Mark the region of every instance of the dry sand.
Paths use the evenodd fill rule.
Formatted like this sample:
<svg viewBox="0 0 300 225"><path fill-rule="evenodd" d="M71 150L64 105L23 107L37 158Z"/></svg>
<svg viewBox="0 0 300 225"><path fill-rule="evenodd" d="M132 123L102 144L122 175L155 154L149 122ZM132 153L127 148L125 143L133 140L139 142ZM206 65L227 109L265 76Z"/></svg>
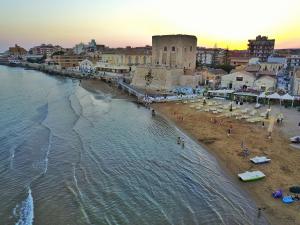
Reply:
<svg viewBox="0 0 300 225"><path fill-rule="evenodd" d="M273 199L271 193L281 187L287 195L289 186L300 185L300 150L291 147L288 140L279 129L278 125L275 125L271 140L267 139L267 125L264 129L260 124L251 124L230 118L219 118L209 113L203 112L197 112L194 108L190 108L187 104L165 103L152 105L156 110L168 118L198 141L214 154L219 161L229 172L233 176L238 180L237 174L249 170L260 170L267 175L265 179L259 181L247 183L240 182L241 186L252 196L257 203L258 207L266 208L263 212L267 217L271 224L290 225L300 224L300 202L295 202L290 205L283 204L280 200ZM253 165L248 159L255 156L268 156L272 160L269 164L259 165ZM242 157L241 143L243 142L250 150L251 154L246 158ZM233 128L233 132L228 138L227 131L231 125ZM211 118L216 118L217 123L211 122ZM178 118L183 117L183 120Z"/></svg>
<svg viewBox="0 0 300 225"><path fill-rule="evenodd" d="M253 198L257 202L257 206L264 208L263 214L267 216L271 224L280 225L300 225L300 202L296 202L290 205L283 204L280 200L276 200L272 198L271 193L275 190L282 188L286 194L290 186L300 184L300 150L291 147L287 138L287 134L282 132L290 129L275 126L271 140L267 139L267 125L264 129L260 124L251 124L233 119L229 118L219 118L211 113L201 112L197 112L194 108L190 108L187 104L165 103L151 105L156 110L172 121L179 127L195 139L199 141L208 150L215 155L219 162L241 185ZM100 91L118 98L134 99L127 95L123 92L101 81L93 80L81 80L81 86L92 92L96 92ZM260 170L266 174L266 178L256 182L245 183L238 181L237 174L247 170ZM272 159L271 163L263 165L255 165L249 162L249 158L262 155L267 156ZM245 158L241 155L241 141L249 148L251 153L249 157ZM293 117L287 123L291 126L298 114L294 113ZM233 132L228 138L227 131L231 125L233 128ZM212 118L216 118L217 123L210 122ZM183 117L183 120L179 120L178 117ZM288 112L284 114L288 115Z"/></svg>

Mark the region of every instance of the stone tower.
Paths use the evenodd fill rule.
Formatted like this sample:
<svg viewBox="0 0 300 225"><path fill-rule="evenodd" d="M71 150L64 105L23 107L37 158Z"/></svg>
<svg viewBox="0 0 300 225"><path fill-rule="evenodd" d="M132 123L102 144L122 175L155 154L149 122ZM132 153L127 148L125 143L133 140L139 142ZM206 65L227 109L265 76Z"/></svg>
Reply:
<svg viewBox="0 0 300 225"><path fill-rule="evenodd" d="M153 66L157 66L157 65L170 67L171 68L179 68L193 71L196 67L196 54L197 40L196 36L186 35L163 35L159 36L152 36L152 62Z"/></svg>

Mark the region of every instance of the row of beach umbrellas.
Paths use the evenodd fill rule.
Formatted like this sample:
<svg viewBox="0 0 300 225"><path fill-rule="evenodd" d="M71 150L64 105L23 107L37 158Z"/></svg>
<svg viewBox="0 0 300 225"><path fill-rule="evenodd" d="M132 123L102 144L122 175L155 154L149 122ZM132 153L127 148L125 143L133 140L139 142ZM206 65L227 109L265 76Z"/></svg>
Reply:
<svg viewBox="0 0 300 225"><path fill-rule="evenodd" d="M281 101L285 100L292 101L292 108L294 104L295 97L290 95L291 94L285 93L287 94L283 95L282 96L277 93L274 93L270 95L266 95L264 92L262 93L257 97L257 102L259 98L265 98L269 100L270 101L271 99L276 100L280 100L280 104L281 106Z"/></svg>

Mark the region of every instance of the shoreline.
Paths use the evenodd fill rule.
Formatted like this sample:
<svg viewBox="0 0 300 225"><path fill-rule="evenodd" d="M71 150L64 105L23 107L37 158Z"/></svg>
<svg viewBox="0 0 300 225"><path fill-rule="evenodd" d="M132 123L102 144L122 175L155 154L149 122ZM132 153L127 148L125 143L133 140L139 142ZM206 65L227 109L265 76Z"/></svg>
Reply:
<svg viewBox="0 0 300 225"><path fill-rule="evenodd" d="M271 224L300 224L300 217L298 211L297 202L292 205L286 205L280 202L280 200L276 200L271 197L271 192L283 187L285 192L287 187L296 184L290 182L291 174L295 182L300 181L300 176L291 171L288 163L278 168L278 162L274 163L274 160L280 161L280 157L276 155L270 164L258 166L250 164L248 159L241 159L236 162L237 157L231 154L231 147L230 143L235 135L235 127L242 123L242 128L254 126L254 131L261 130L255 125L244 124L242 121L230 121L234 126L234 133L227 141L226 136L226 129L216 129L209 119L212 115L202 112L192 112L192 109L179 103L156 103L151 105L160 115L186 135L195 141L217 160L220 167L225 170L225 174L243 191L248 194L254 201L258 207L267 207L263 214ZM125 99L138 103L136 98L131 96L120 90L116 86L110 85L102 80L90 79L81 79L77 77L71 77L77 79L81 80L80 85L88 91L95 93L100 91L106 94L113 94L113 97ZM261 169L268 176L264 179L255 183L243 183L239 182L236 176L238 172L243 172L254 168ZM280 182L274 183L269 181L275 176L271 173L274 168L270 170L265 167L275 164L276 170L286 172L285 176L289 179L284 179ZM280 131L275 128L274 135L274 139L278 141L283 140L283 144L287 144L286 138L281 137ZM185 119L191 116L191 120L177 121L173 114L174 111L183 114ZM208 142L215 135L202 135L207 131L210 133L218 133L216 140L217 144ZM265 155L272 155L268 149L263 149L260 151L254 151L266 153ZM48 75L54 75L71 78L61 74L50 74L44 71L38 70ZM292 150L291 158L300 159L295 153L295 150ZM203 116L205 119L198 120L198 116ZM235 153L237 152L239 147L234 147ZM300 168L300 164L299 167L295 167L296 172ZM288 144L285 149L291 149ZM220 153L220 148L225 151ZM262 190L258 187L262 185ZM220 135L224 138L222 141ZM194 129L197 126L199 129ZM202 132L199 133L200 128ZM263 138L266 143L265 137ZM33 68L29 69L37 70ZM220 134L220 130L223 132ZM251 154L251 157L255 156ZM290 165L296 165L294 163Z"/></svg>
<svg viewBox="0 0 300 225"><path fill-rule="evenodd" d="M163 104L154 104L152 107L171 122L182 131L202 146L215 157L218 163L235 182L242 189L252 198L258 207L266 208L263 213L271 224L300 224L300 218L298 210L299 207L297 202L291 205L287 205L278 200L272 198L271 193L277 189L282 188L287 193L288 186L296 185L300 178L296 172L300 167L298 164L300 158L295 150L290 147L286 138L282 136L282 132L278 129L275 129L272 141L268 142L264 134L266 130L257 125L249 124L239 121L235 121L231 119L224 119L225 126L212 124L210 121L211 114L203 112L193 112L192 109L181 104L171 103L165 103ZM244 183L238 180L237 173L243 172L249 170L260 170L266 174L266 178L256 182ZM271 163L264 165L254 165L249 162L249 158L262 154L268 156L272 159ZM240 156L241 151L240 142L245 136L249 137L249 135L253 137L253 140L246 139L245 144L250 147L251 153L250 157L244 158ZM233 124L233 134L227 138L226 129L229 124ZM179 120L175 117L179 114L184 116L184 121Z"/></svg>
<svg viewBox="0 0 300 225"><path fill-rule="evenodd" d="M167 104L177 104L175 103L156 103L149 106L156 110L160 116L186 136L194 141L205 150L209 154L215 159L218 165L223 171L225 176L243 193L252 200L257 208L262 208L266 205L256 199L256 196L247 189L246 190L240 182L232 175L232 171L228 167L227 162L222 161L216 152L210 150L209 146L198 140L196 136L191 132L187 130L181 125L175 121L170 116L165 113L160 109L162 105ZM108 84L100 80L101 81L88 80L84 80L86 81L82 81L82 87L92 92L97 93L97 90L102 90L103 87L107 89ZM114 91L112 92L118 91L120 95L124 98L134 102L134 99L127 95L123 92L115 87L111 87L110 90L105 91ZM268 216L263 211L261 218L266 220L270 224L272 224Z"/></svg>

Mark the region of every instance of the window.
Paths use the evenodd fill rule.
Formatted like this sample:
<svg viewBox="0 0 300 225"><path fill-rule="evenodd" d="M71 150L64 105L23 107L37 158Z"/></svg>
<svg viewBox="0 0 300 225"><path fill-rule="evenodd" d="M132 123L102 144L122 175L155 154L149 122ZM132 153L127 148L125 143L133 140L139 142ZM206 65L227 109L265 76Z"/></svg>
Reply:
<svg viewBox="0 0 300 225"><path fill-rule="evenodd" d="M236 77L236 81L243 81L243 77Z"/></svg>
<svg viewBox="0 0 300 225"><path fill-rule="evenodd" d="M173 53L175 50L176 50L174 45L172 48Z"/></svg>
<svg viewBox="0 0 300 225"><path fill-rule="evenodd" d="M164 50L165 51L167 51L167 47L165 45Z"/></svg>
<svg viewBox="0 0 300 225"><path fill-rule="evenodd" d="M193 48L194 47L190 46L190 50L192 53Z"/></svg>

